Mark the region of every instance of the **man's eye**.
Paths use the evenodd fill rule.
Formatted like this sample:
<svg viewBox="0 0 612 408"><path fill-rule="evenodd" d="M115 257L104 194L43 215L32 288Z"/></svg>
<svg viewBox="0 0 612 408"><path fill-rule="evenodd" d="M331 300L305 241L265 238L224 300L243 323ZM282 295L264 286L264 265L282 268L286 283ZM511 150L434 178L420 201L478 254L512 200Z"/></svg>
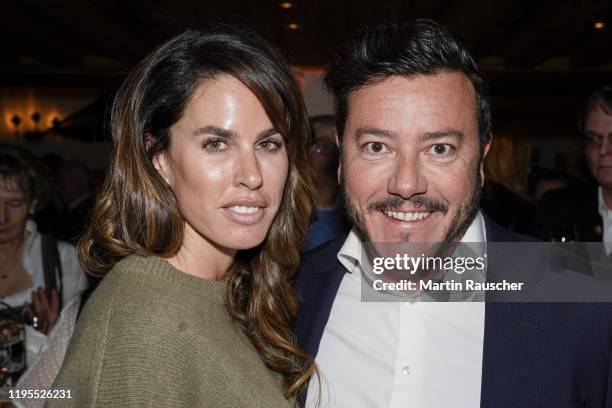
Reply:
<svg viewBox="0 0 612 408"><path fill-rule="evenodd" d="M373 154L380 154L386 152L387 148L385 144L380 142L370 142L365 145L365 149L366 153Z"/></svg>
<svg viewBox="0 0 612 408"><path fill-rule="evenodd" d="M587 145L588 144L596 144L598 145L602 143L603 139L601 136L593 135L588 135L585 137Z"/></svg>
<svg viewBox="0 0 612 408"><path fill-rule="evenodd" d="M17 200L12 200L14 201L10 201L10 205L14 207L21 207L24 203L23 201Z"/></svg>
<svg viewBox="0 0 612 408"><path fill-rule="evenodd" d="M434 155L439 156L444 156L449 154L452 152L453 146L452 146L448 144L436 144L431 147L431 151Z"/></svg>

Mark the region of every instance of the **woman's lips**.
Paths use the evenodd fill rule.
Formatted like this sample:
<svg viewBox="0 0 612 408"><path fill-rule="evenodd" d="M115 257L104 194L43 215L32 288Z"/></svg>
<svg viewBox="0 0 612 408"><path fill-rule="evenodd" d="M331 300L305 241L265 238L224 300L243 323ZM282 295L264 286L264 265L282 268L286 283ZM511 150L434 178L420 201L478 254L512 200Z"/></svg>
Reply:
<svg viewBox="0 0 612 408"><path fill-rule="evenodd" d="M257 223L261 221L265 214L265 208L257 206L241 205L233 205L226 207L221 208L227 216L233 221L239 224L246 225L252 225Z"/></svg>

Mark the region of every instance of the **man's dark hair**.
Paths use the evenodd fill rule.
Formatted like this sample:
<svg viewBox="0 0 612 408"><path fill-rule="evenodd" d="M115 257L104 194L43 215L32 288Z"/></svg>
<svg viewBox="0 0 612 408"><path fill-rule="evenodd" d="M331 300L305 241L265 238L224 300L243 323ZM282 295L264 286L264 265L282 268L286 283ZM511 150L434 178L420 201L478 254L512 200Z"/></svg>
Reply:
<svg viewBox="0 0 612 408"><path fill-rule="evenodd" d="M584 134L585 128L584 128L588 115L599 106L607 115L612 115L612 84L608 84L600 87L593 91L589 96L589 100L585 109L579 121L579 128L580 132Z"/></svg>
<svg viewBox="0 0 612 408"><path fill-rule="evenodd" d="M468 77L475 89L480 145L481 152L491 136L491 121L490 106L487 88L472 57L462 45L450 35L448 31L440 25L428 19L418 19L411 23L395 24L390 23L372 27L367 27L357 32L340 46L333 61L328 68L324 80L327 87L335 96L337 129L339 138L343 136L347 115L347 100L350 93L364 86L376 83L392 76L400 76L410 78L420 75L434 75L444 72L462 72Z"/></svg>

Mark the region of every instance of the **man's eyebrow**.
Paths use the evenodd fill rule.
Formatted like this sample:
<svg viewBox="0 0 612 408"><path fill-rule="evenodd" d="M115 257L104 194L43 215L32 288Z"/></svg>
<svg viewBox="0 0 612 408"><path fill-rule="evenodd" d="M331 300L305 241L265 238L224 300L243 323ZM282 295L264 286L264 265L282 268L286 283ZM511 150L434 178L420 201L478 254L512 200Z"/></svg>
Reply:
<svg viewBox="0 0 612 408"><path fill-rule="evenodd" d="M603 135L597 132L590 130L586 130L582 133L584 133L584 136L588 136L603 137ZM611 134L612 134L612 132L608 133Z"/></svg>
<svg viewBox="0 0 612 408"><path fill-rule="evenodd" d="M459 140L460 143L463 139L464 135L462 132L454 130L450 130L446 131L428 132L423 134L419 137L419 141L422 142L434 141L445 138L449 137L453 137Z"/></svg>
<svg viewBox="0 0 612 408"><path fill-rule="evenodd" d="M213 125L209 125L197 129L193 132L193 136L197 136L205 134L215 135L220 137L229 139L236 138L238 136L236 132L231 130L225 129ZM256 140L259 141L267 137L274 135L279 132L275 128L271 127L258 133Z"/></svg>
<svg viewBox="0 0 612 408"><path fill-rule="evenodd" d="M357 140L366 135L371 135L380 137L385 138L396 138L397 134L394 132L388 130L376 128L367 127L363 127L356 130L355 132Z"/></svg>

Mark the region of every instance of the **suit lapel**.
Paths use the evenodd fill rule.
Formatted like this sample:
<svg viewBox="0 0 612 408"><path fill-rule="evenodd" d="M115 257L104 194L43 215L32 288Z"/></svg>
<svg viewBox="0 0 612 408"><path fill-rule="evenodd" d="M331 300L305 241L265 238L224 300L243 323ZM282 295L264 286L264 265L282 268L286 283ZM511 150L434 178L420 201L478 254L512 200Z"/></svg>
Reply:
<svg viewBox="0 0 612 408"><path fill-rule="evenodd" d="M299 275L296 284L302 303L300 307L300 312L296 321L296 334L298 341L298 345L310 355L316 357L322 336L330 315L334 300L345 272L344 268L337 259L337 253L344 240L340 240L340 245L333 245L317 258L317 263L306 262Z"/></svg>

